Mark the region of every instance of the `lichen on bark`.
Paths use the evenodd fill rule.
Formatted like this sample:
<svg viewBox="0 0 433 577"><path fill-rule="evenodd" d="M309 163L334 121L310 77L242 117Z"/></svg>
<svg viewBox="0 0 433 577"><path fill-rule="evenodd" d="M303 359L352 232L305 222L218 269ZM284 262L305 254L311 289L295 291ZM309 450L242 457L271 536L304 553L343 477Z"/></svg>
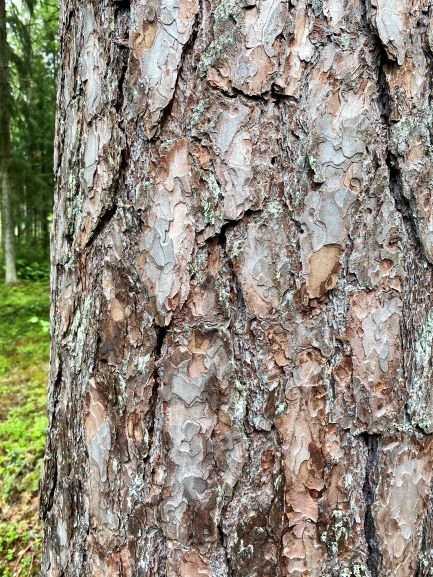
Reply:
<svg viewBox="0 0 433 577"><path fill-rule="evenodd" d="M432 445L432 284L433 224L431 158L432 9L428 2L327 0L316 2L276 0L90 1L82 5L63 0L61 19L62 61L59 83L55 169L56 193L52 248L52 357L48 400L49 430L41 496L45 529L43 575L47 577L386 577L425 577L431 573Z"/></svg>

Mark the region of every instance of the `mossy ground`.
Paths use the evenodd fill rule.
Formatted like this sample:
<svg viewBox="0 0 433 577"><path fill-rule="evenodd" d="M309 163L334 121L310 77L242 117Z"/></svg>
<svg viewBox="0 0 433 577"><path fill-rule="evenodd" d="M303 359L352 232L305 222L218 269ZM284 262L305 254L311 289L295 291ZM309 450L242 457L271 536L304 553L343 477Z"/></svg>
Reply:
<svg viewBox="0 0 433 577"><path fill-rule="evenodd" d="M47 281L22 281L17 287L0 286L0 577L28 577L39 574L41 534L41 526L38 515L38 492L46 430L45 400L49 351L49 290Z"/></svg>

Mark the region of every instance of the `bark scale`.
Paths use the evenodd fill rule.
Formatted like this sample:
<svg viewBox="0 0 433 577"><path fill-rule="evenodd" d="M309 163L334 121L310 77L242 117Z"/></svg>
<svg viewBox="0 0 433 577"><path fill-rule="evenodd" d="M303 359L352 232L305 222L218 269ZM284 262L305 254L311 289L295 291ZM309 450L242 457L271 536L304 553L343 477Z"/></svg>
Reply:
<svg viewBox="0 0 433 577"><path fill-rule="evenodd" d="M433 573L432 492L433 433L432 356L433 171L432 166L432 8L427 1L379 0L366 4L346 0L272 0L86 1L63 0L61 22L62 64L59 89L55 170L57 183L52 248L52 352L49 397L50 423L41 500L45 529L43 575L49 577L119 576L222 577L426 577Z"/></svg>

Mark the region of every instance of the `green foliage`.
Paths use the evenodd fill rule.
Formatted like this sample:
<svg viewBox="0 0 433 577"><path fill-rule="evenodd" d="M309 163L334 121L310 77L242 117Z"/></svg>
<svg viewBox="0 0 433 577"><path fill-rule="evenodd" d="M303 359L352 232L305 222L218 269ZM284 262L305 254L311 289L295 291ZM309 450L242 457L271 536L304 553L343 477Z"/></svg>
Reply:
<svg viewBox="0 0 433 577"><path fill-rule="evenodd" d="M32 259L24 256L18 258L16 263L17 265L17 274L20 279L31 280L37 281L38 280L45 280L49 278L50 270L49 262L41 257L38 259Z"/></svg>
<svg viewBox="0 0 433 577"><path fill-rule="evenodd" d="M10 523L6 522L0 526L0 577L16 577L19 571L21 576L28 577L38 575L39 567L38 559L41 546L41 539L38 530L35 531L24 521Z"/></svg>
<svg viewBox="0 0 433 577"><path fill-rule="evenodd" d="M48 318L49 314L48 283L44 281L22 282L19 286L11 287L0 285L0 301L2 305L0 311L0 577L5 577L19 574L23 577L37 576L39 569L40 543L40 526L37 513L37 494L41 471L46 428L45 397L49 349Z"/></svg>
<svg viewBox="0 0 433 577"><path fill-rule="evenodd" d="M49 234L53 195L53 172L52 167L55 115L56 79L58 60L58 3L52 0L28 0L14 1L8 0L7 5L7 31L11 93L11 160L9 166L12 188L12 194L18 274L19 278L35 280L47 277ZM34 263L42 263L41 267Z"/></svg>
<svg viewBox="0 0 433 577"><path fill-rule="evenodd" d="M8 55L11 97L4 101L11 115L11 159L8 164L12 189L13 219L15 235L18 273L21 283L16 287L0 287L0 577L18 576L29 577L39 575L40 541L41 528L37 510L37 494L41 471L46 428L45 401L49 348L48 260L53 191L52 167L58 46L57 31L59 5L55 0L6 0ZM3 264L0 252L0 271Z"/></svg>
<svg viewBox="0 0 433 577"><path fill-rule="evenodd" d="M0 425L0 459L1 492L4 500L8 500L12 497L24 491L37 492L41 469L40 456L43 452L45 439L46 423L46 417L39 415L28 424L28 420L32 410L37 406L34 399L27 401L24 411L16 408L9 412L7 420Z"/></svg>

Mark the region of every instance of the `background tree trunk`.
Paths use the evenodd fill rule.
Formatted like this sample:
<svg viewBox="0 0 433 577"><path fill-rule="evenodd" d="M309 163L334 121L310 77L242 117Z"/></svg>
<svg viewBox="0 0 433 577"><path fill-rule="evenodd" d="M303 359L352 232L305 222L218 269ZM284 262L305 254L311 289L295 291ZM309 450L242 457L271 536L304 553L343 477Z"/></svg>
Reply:
<svg viewBox="0 0 433 577"><path fill-rule="evenodd" d="M5 280L6 284L15 284L17 281L15 255L14 227L11 200L12 192L9 172L10 168L11 154L10 113L11 99L9 77L9 49L7 41L6 12L5 0L0 0L0 176L1 196L2 240L5 264Z"/></svg>
<svg viewBox="0 0 433 577"><path fill-rule="evenodd" d="M432 265L433 261L432 152L432 7L427 1L379 0L370 3L336 0L288 3L282 0L193 0L64 2L61 19L62 59L58 100L55 216L52 249L52 301L53 343L49 397L50 424L42 496L45 535L43 575L53 577L91 576L268 577L283 576L426 577L433 572L432 513Z"/></svg>

